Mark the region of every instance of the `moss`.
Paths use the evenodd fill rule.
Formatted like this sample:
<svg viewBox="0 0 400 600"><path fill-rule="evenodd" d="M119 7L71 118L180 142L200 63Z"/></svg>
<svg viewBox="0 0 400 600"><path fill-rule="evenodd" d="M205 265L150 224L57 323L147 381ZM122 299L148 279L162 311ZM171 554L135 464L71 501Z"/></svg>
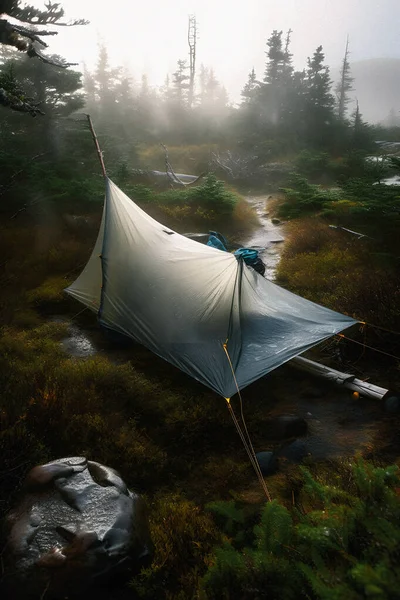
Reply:
<svg viewBox="0 0 400 600"><path fill-rule="evenodd" d="M131 586L138 595L142 599L164 598L170 600L178 598L192 598L199 584L200 579L210 564L211 554L213 547L222 540L221 534L216 527L211 517L192 502L188 501L182 494L162 494L155 498L151 504L150 527L151 535L155 548L155 556L152 566L142 571L140 575L131 582Z"/></svg>
<svg viewBox="0 0 400 600"><path fill-rule="evenodd" d="M39 308L55 307L66 302L66 297L64 291L68 284L68 283L64 277L59 276L57 277L49 277L40 285L27 293L27 299L29 303Z"/></svg>

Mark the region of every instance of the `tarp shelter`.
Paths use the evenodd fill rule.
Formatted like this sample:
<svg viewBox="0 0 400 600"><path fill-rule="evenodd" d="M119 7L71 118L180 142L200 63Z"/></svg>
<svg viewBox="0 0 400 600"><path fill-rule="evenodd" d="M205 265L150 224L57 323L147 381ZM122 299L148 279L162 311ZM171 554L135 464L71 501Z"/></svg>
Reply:
<svg viewBox="0 0 400 600"><path fill-rule="evenodd" d="M261 276L233 255L188 239L157 222L142 210L110 180L106 178L106 195L102 221L94 250L83 272L66 291L97 314L102 325L130 337L227 399L235 394L236 388L228 358L222 346L226 343L239 388L244 388L259 378L327 338L354 324L353 319L313 303L279 287Z"/></svg>

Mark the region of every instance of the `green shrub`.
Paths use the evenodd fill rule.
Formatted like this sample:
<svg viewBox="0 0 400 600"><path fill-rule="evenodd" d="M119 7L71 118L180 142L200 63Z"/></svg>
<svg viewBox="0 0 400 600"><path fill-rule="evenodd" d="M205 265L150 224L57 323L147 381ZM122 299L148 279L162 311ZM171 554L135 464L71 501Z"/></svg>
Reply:
<svg viewBox="0 0 400 600"><path fill-rule="evenodd" d="M323 174L327 172L330 162L330 158L328 153L322 152L316 153L308 150L304 150L300 152L295 162L298 171L302 174L309 177L314 177L317 175Z"/></svg>
<svg viewBox="0 0 400 600"><path fill-rule="evenodd" d="M207 599L306 599L331 600L345 598L357 600L367 597L379 599L396 598L400 587L400 572L396 567L400 550L400 506L398 491L400 483L398 467L376 467L359 459L342 470L342 474L334 479L328 471L313 477L307 469L301 468L303 475L303 488L296 507L289 510L275 501L266 505L262 511L259 523L253 529L253 542L243 544L243 536L227 540L224 546L216 551L213 561L201 583L201 588ZM231 517L234 506L227 505L228 532L232 532ZM217 507L220 516L221 508Z"/></svg>
<svg viewBox="0 0 400 600"><path fill-rule="evenodd" d="M218 180L215 175L209 174L202 185L190 189L189 194L190 203L191 202L200 206L203 208L212 210L219 215L231 215L237 202L238 198L235 194L226 189L224 183Z"/></svg>
<svg viewBox="0 0 400 600"><path fill-rule="evenodd" d="M136 202L140 204L147 204L151 202L158 201L157 196L154 191L142 184L134 184L136 185L124 186L126 194L130 197Z"/></svg>
<svg viewBox="0 0 400 600"><path fill-rule="evenodd" d="M336 200L340 200L342 196L342 192L336 189L330 190L324 189L320 186L308 183L307 179L297 173L293 173L289 179L286 187L280 190L286 195L285 199L278 209L278 215L287 218L294 218L321 211L326 204Z"/></svg>

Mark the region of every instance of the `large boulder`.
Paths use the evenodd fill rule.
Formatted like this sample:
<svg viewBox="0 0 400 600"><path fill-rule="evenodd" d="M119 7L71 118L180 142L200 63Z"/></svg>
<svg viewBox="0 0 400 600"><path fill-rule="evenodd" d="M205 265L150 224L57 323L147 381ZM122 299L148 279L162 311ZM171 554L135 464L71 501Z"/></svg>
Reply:
<svg viewBox="0 0 400 600"><path fill-rule="evenodd" d="M6 598L22 600L41 597L46 589L45 598L73 598L88 594L88 589L107 582L115 574L119 579L131 576L144 564L149 563L152 549L144 503L140 496L130 491L115 470L81 457L74 457L57 460L32 469L24 483L21 501L6 517L6 549L4 555Z"/></svg>

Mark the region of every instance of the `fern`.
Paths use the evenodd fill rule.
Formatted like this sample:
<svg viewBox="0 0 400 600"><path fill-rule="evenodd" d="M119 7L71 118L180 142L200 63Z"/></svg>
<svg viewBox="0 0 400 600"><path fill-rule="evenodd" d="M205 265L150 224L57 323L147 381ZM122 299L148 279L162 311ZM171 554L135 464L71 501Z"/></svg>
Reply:
<svg viewBox="0 0 400 600"><path fill-rule="evenodd" d="M286 547L291 543L293 534L293 523L292 518L288 510L274 501L266 504L262 513L260 525L255 527L254 531L256 538L256 545L258 550L281 556L285 551Z"/></svg>

